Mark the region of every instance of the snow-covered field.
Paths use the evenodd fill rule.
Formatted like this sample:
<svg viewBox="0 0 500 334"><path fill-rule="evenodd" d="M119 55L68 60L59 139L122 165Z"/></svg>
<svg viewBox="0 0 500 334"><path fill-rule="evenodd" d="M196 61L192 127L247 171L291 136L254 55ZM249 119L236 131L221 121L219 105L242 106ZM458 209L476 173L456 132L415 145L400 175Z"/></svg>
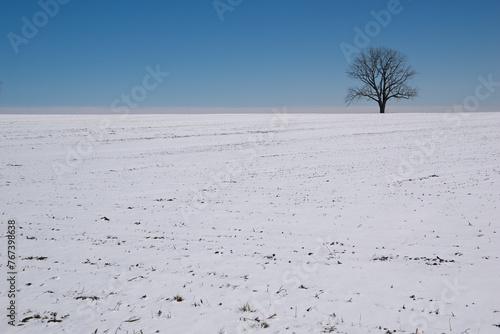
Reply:
<svg viewBox="0 0 500 334"><path fill-rule="evenodd" d="M500 333L500 113L308 115L286 114L280 109L276 114L238 115L41 116L0 116L0 215L1 236L6 236L8 219L17 220L17 327L7 325L7 238L0 238L1 333L399 333Z"/></svg>

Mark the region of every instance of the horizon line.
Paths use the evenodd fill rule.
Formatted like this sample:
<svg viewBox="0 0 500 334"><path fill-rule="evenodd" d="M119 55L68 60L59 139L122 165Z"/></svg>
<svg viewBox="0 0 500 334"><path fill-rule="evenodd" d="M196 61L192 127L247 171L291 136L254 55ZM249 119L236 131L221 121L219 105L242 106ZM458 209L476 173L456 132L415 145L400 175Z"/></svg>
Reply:
<svg viewBox="0 0 500 334"><path fill-rule="evenodd" d="M117 111L113 110L109 107L81 106L61 106L39 107L0 107L0 114L6 115L33 114L45 115L46 114L62 114L73 115L77 114L106 115L118 115L129 114L133 115L150 114L257 114L278 112L297 113L313 114L317 113L322 114L340 114L372 113L377 114L380 112L376 106L300 106L284 106L260 107L154 107L128 108ZM456 106L387 106L386 113L443 113L453 111ZM474 110L469 112L498 112L500 109L495 109L491 107L479 107ZM459 110L458 112L462 111L467 112L466 110Z"/></svg>

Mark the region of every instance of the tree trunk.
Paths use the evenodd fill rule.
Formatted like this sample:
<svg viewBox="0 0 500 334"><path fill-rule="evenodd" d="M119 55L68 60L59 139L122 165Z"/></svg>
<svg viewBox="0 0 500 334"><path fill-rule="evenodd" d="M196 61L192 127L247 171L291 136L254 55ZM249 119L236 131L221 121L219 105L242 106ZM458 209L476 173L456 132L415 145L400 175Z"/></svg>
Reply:
<svg viewBox="0 0 500 334"><path fill-rule="evenodd" d="M385 113L385 110L386 102L381 102L380 104L379 102L380 113Z"/></svg>

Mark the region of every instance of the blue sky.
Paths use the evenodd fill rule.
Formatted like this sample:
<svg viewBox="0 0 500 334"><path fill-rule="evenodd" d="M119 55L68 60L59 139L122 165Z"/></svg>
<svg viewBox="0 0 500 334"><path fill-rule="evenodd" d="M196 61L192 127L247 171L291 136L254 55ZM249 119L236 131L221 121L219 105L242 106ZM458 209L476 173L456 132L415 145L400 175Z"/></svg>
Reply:
<svg viewBox="0 0 500 334"><path fill-rule="evenodd" d="M343 106L347 88L357 83L346 78L345 71L348 64L340 47L341 42L355 46L355 26L364 31L367 24L375 20L371 13L386 10L393 1L301 0L219 0L229 10L224 12L221 20L212 0L150 0L136 1L58 0L40 0L54 10L53 2L58 4L58 12L52 16L38 13L44 10L38 1L5 0L0 2L0 79L3 83L0 95L0 107L98 106L109 107L114 100L142 85L148 67L170 73L138 103L142 107L257 107L280 106ZM478 84L478 77L492 75L493 81L500 81L500 19L500 1L446 1L400 0L397 14L391 14L390 22L373 33L367 46L386 46L406 53L419 74L413 82L420 90L420 97L413 101L393 102L389 104L423 106L447 106L462 103L467 96L473 94ZM38 19L38 32L13 47L13 34L22 38L26 20L32 24ZM496 108L500 103L500 87L480 105ZM360 105L373 105L367 102Z"/></svg>

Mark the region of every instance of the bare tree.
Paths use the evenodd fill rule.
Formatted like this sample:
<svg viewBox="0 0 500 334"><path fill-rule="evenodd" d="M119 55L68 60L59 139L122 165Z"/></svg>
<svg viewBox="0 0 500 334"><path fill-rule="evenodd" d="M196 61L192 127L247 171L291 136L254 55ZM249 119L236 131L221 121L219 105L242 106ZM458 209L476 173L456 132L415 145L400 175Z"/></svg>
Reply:
<svg viewBox="0 0 500 334"><path fill-rule="evenodd" d="M418 96L418 92L416 88L411 87L406 83L418 73L413 69L411 65L406 65L407 57L404 53L384 47L378 47L376 48L369 48L368 51L362 51L358 57L350 64L346 72L348 77L361 80L364 84L362 87L353 87L349 88L345 101L348 105L361 99L372 100L378 103L380 109L380 113L384 113L387 101L392 98L397 99L412 99Z"/></svg>

